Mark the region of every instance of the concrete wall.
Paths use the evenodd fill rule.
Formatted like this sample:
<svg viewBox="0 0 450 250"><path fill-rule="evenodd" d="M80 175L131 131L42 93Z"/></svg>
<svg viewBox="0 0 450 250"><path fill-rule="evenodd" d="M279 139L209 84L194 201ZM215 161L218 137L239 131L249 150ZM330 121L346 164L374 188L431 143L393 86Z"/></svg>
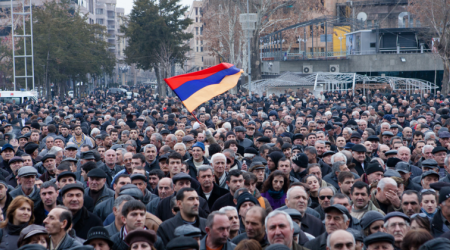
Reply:
<svg viewBox="0 0 450 250"><path fill-rule="evenodd" d="M438 57L431 53L426 53L422 54L418 53L413 53L411 54L386 54L364 55L358 55L348 56L348 59L340 60L328 60L288 61L280 61L279 72L272 71L269 73L283 73L288 71L293 72L302 72L303 66L306 65L313 65L313 72L329 72L329 65L339 65L340 72L382 72L405 71L426 71L443 70L442 60ZM401 62L401 57L406 59L406 62ZM262 64L270 63L266 61ZM279 62L272 62L274 64ZM264 70L266 67L262 66Z"/></svg>

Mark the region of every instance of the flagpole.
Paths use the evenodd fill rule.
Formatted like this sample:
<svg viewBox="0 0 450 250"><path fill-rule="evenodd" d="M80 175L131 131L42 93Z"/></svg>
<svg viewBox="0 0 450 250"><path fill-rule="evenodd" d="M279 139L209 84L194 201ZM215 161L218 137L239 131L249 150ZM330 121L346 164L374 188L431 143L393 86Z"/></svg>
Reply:
<svg viewBox="0 0 450 250"><path fill-rule="evenodd" d="M199 124L201 124L201 123L197 118L193 112L189 112L192 114Z"/></svg>

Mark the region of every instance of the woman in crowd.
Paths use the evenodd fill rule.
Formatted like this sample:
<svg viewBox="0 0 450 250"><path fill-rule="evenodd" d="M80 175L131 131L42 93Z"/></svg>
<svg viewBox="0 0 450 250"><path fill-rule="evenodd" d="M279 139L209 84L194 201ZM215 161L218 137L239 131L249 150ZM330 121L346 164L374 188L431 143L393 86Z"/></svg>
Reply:
<svg viewBox="0 0 450 250"><path fill-rule="evenodd" d="M303 179L303 180L305 184L307 184L310 189L310 196L311 202L310 207L314 209L315 208L318 206L319 206L318 195L318 191L320 187L320 181L318 177L316 175L312 174L307 176Z"/></svg>
<svg viewBox="0 0 450 250"><path fill-rule="evenodd" d="M20 234L23 229L29 225L33 224L34 220L33 207L34 209L34 202L30 199L26 197L22 196L17 196L10 204L7 210L7 214L5 219L0 225L1 234L2 234L0 245L0 250L13 250L17 249L17 244Z"/></svg>
<svg viewBox="0 0 450 250"><path fill-rule="evenodd" d="M26 227L21 231L17 244L18 247L29 244L37 244L41 245L47 249L49 249L50 243L50 239L48 234L45 228L41 226L32 224Z"/></svg>
<svg viewBox="0 0 450 250"><path fill-rule="evenodd" d="M280 207L285 205L286 194L290 184L289 179L283 172L277 170L272 172L264 183L261 192L261 196L266 198L269 202L271 206L274 210Z"/></svg>
<svg viewBox="0 0 450 250"><path fill-rule="evenodd" d="M125 238L125 243L129 246L129 250L155 250L154 245L157 239L156 233L152 230L137 229L129 233Z"/></svg>

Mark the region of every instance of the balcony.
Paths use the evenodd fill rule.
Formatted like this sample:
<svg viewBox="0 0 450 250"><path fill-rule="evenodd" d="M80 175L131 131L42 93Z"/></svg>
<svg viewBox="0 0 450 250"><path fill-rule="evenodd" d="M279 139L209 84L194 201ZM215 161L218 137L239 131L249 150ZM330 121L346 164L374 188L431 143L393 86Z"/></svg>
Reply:
<svg viewBox="0 0 450 250"><path fill-rule="evenodd" d="M107 18L110 19L115 19L115 16L113 15L108 15Z"/></svg>
<svg viewBox="0 0 450 250"><path fill-rule="evenodd" d="M106 8L108 11L115 11L115 6L107 5Z"/></svg>
<svg viewBox="0 0 450 250"><path fill-rule="evenodd" d="M115 25L107 25L108 30L114 30L115 29Z"/></svg>

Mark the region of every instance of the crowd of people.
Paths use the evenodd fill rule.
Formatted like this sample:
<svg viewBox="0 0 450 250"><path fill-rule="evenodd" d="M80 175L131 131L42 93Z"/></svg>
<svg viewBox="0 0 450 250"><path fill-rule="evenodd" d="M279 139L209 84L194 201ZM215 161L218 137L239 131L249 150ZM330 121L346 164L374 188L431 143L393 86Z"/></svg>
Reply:
<svg viewBox="0 0 450 250"><path fill-rule="evenodd" d="M306 90L289 91L285 94L225 93L204 103L191 115L176 97L159 97L140 87L140 97L130 99L116 95L92 95L85 98L27 101L23 103L0 103L0 155L0 250L33 249L70 250L179 250L183 249L220 250L264 249L319 250L403 250L450 249L450 96L416 90L409 94L401 91L356 93L341 91L320 93L316 96Z"/></svg>

